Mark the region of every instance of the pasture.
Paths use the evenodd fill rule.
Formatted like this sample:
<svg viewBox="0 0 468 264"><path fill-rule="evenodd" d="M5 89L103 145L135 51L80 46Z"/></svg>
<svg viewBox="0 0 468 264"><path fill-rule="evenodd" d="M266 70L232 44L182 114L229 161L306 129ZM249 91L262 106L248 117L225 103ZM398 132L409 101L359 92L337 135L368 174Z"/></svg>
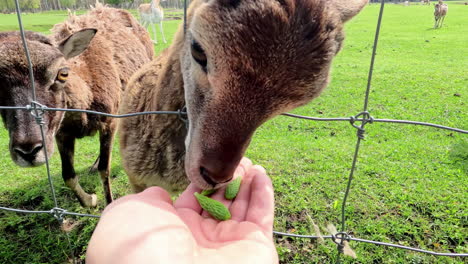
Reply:
<svg viewBox="0 0 468 264"><path fill-rule="evenodd" d="M467 253L468 215L468 135L434 128L401 124L374 123L366 125L366 137L362 144L346 210L348 232L355 237L416 247L439 252ZM369 112L375 118L400 119L434 123L468 130L468 56L468 16L468 7L449 2L449 11L441 29L433 30L433 7L418 5L407 6L387 4L384 13L369 103ZM342 202L356 142L356 129L346 122L316 122L280 116L264 124L256 133L246 155L256 163L264 166L273 180L276 202L275 230L300 234L314 234L313 222L326 234L325 228L330 222L339 228ZM86 246L97 220L83 217L68 217L62 230L51 215L27 215L0 211L0 263L68 263L71 255L83 261ZM346 26L346 38L343 49L334 61L330 85L319 98L292 113L318 117L350 117L362 111L368 71L379 6L370 4ZM13 164L8 154L8 131L0 128L0 148L4 153L0 158L0 206L34 210L48 210L54 206L44 167L22 169ZM77 140L75 163L83 188L98 195L98 209L83 209L61 178L60 159L56 152L51 160L51 172L60 207L72 212L99 214L105 206L102 187L98 174L89 174L88 169L98 155L98 137ZM350 242L357 255L357 259L342 257L342 263L465 263L463 258L438 257L375 245ZM276 243L281 263L333 263L337 260L336 245L329 240L319 244L316 240L276 237ZM24 28L47 34L52 25L65 19L66 12L48 12L23 15ZM114 145L112 166L112 182L114 199L131 192L121 165L117 145ZM16 16L1 14L0 19L0 31L17 30ZM170 41L181 20L169 20L164 23L166 38ZM154 48L158 53L166 46L159 44ZM73 248L68 247L67 235Z"/></svg>

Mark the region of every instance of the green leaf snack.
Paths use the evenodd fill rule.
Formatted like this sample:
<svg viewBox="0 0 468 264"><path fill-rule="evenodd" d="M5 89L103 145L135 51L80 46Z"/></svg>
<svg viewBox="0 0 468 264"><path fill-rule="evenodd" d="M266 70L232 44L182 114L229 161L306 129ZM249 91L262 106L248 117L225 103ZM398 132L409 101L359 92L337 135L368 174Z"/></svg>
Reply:
<svg viewBox="0 0 468 264"><path fill-rule="evenodd" d="M201 193L201 195L208 196L209 196L217 191L215 190L217 189L205 189L207 190L202 190Z"/></svg>
<svg viewBox="0 0 468 264"><path fill-rule="evenodd" d="M237 195L239 191L242 179L242 177L237 177L237 178L230 182L227 186L225 192L225 198L229 200L230 200L234 199Z"/></svg>
<svg viewBox="0 0 468 264"><path fill-rule="evenodd" d="M232 217L228 209L220 202L216 200L210 198L198 193L199 192L195 192L194 194L199 203L201 207L217 220L228 220Z"/></svg>

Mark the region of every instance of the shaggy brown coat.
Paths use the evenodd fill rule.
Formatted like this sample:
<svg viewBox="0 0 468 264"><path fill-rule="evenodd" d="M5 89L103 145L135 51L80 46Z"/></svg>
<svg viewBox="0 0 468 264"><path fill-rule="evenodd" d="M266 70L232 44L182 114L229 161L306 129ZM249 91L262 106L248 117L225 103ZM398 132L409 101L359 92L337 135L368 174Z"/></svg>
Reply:
<svg viewBox="0 0 468 264"><path fill-rule="evenodd" d="M66 22L55 25L49 38L36 33L27 32L27 40L34 69L38 102L50 107L56 107L84 109L117 114L122 94L132 74L153 58L153 46L146 30L140 26L134 17L128 11L105 7L98 4L94 9L82 16L71 15ZM74 147L75 139L100 133L100 150L98 167L104 186L105 196L108 203L112 201L112 197L109 180L112 143L117 124L117 119L82 113L47 112L44 117L48 156L53 154L53 137L55 136L62 160L62 175L66 183L74 192L83 206L96 206L96 196L87 194L81 187L73 166ZM0 105L27 105L31 100L27 64L18 32L0 34ZM1 111L2 116L10 136L10 150L13 160L22 166L37 166L43 164L44 158L39 130L29 113L18 111Z"/></svg>
<svg viewBox="0 0 468 264"><path fill-rule="evenodd" d="M189 8L186 35L181 27L170 48L150 64L141 69L131 80L123 102L121 112L156 110L176 111L186 105L189 121L188 131L176 115L140 116L122 120L120 127L121 153L124 166L134 190L138 192L152 185L159 185L173 192L180 191L190 181L201 188L218 188L232 179L234 171L246 149L256 128L272 117L306 103L317 97L327 84L332 59L340 49L344 38L343 24L362 9L368 0L259 0L255 1L241 0L194 0Z"/></svg>

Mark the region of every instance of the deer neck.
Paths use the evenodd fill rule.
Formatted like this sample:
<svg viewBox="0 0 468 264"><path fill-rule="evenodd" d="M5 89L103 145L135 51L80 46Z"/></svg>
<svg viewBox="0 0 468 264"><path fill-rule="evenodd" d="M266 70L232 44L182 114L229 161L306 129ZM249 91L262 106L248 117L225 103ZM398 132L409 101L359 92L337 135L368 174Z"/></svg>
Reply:
<svg viewBox="0 0 468 264"><path fill-rule="evenodd" d="M160 0L152 0L151 3L151 7L154 8L159 8L160 4Z"/></svg>
<svg viewBox="0 0 468 264"><path fill-rule="evenodd" d="M153 99L149 102L151 102L146 110L176 111L182 108L185 104L183 81L183 77L181 68L180 53L183 48L184 40L183 28L181 27L175 37L172 45L161 53L153 62L150 66L154 68L160 68L157 71L157 77L155 85L156 89L146 89L147 95L142 95Z"/></svg>
<svg viewBox="0 0 468 264"><path fill-rule="evenodd" d="M153 67L160 67L158 74L158 78L156 82L157 89L150 89L148 97L152 98L150 106L150 109L167 110L178 110L185 106L185 100L183 74L182 64L181 61L184 57L185 52L191 48L185 46L185 35L183 23L179 28L170 47L161 53L161 54L154 62L159 65L153 65ZM190 6L187 15L187 25L189 25L195 9L203 2L200 0L194 0Z"/></svg>

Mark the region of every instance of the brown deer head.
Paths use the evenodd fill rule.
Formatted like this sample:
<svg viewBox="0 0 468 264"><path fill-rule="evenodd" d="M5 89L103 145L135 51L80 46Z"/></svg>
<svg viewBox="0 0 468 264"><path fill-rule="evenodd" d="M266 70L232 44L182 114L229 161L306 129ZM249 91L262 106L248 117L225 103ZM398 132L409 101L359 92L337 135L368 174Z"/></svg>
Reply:
<svg viewBox="0 0 468 264"><path fill-rule="evenodd" d="M368 1L362 0L196 0L189 11L189 21L181 58L187 108L190 124L186 144L185 170L190 180L203 188L218 187L232 178L235 169L249 144L255 130L264 122L279 114L305 104L318 96L328 83L330 67L333 58L340 49L344 38L343 23L358 13Z"/></svg>
<svg viewBox="0 0 468 264"><path fill-rule="evenodd" d="M26 32L26 38L32 62L37 101L49 107L66 108L66 98L64 90L68 79L73 77L66 60L82 53L96 33L96 29L86 29L76 33L54 46L47 37L33 32ZM29 77L28 64L19 32L0 33L0 106L22 106L31 105L32 97L31 83ZM12 160L18 165L24 167L38 166L45 163L44 147L39 127L30 112L22 110L0 110L1 115L5 126L8 131L10 139L9 147ZM60 126L64 113L47 111L43 116L44 130L49 158L52 154L54 149L54 137Z"/></svg>

